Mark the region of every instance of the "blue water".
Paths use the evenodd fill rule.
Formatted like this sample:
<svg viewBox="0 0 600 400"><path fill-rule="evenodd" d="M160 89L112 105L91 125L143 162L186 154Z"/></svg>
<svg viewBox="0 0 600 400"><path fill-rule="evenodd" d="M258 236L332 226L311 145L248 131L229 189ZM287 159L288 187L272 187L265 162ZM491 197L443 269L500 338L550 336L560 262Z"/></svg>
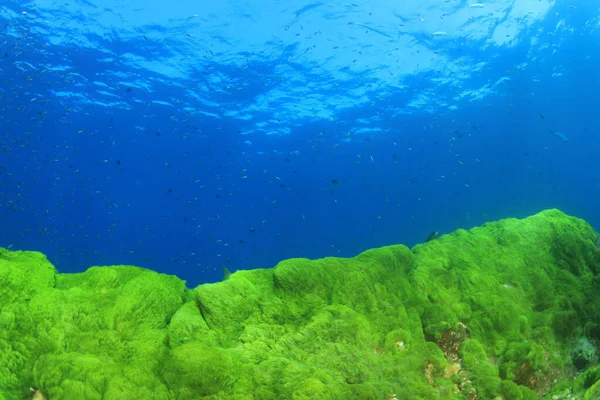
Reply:
<svg viewBox="0 0 600 400"><path fill-rule="evenodd" d="M2 1L0 5L0 246L43 251L61 272L81 271L92 265L133 264L180 276L190 285L221 280L223 264L231 270L272 267L280 260L292 257L352 256L368 248L397 243L412 245L424 241L432 230L443 233L506 217L523 217L554 206L599 226L599 165L600 13L593 1L374 1L370 2L236 1L209 2L132 0Z"/></svg>

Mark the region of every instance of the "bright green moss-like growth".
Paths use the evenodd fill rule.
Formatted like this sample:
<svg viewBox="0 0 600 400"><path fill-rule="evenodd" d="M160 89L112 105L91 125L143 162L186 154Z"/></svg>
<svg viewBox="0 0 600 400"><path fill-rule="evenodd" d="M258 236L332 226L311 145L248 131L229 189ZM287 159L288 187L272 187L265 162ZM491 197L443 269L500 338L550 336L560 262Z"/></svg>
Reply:
<svg viewBox="0 0 600 400"><path fill-rule="evenodd" d="M0 399L30 399L33 386L48 399L161 399L487 399L510 400L569 395L582 399L599 399L598 344L600 337L600 253L595 244L598 235L587 223L552 209L522 220L508 219L449 234L410 249L401 245L369 250L353 258L289 259L272 269L233 272L224 282L187 289L181 279L130 266L93 267L81 274L59 274L41 253L0 250Z"/></svg>
<svg viewBox="0 0 600 400"><path fill-rule="evenodd" d="M181 345L171 351L164 361L161 373L167 386L175 391L176 397L183 398L198 396L207 396L229 391L234 386L237 366L232 357L228 352L218 347L210 347L200 344L192 342Z"/></svg>
<svg viewBox="0 0 600 400"><path fill-rule="evenodd" d="M477 389L478 394L485 399L490 399L499 394L501 382L499 376L498 367L489 361L485 349L481 343L475 339L471 339L463 342L461 346L460 353L466 370L470 371L473 383Z"/></svg>
<svg viewBox="0 0 600 400"><path fill-rule="evenodd" d="M431 304L425 311L422 317L424 332L429 338L435 339L439 339L444 332L456 329L458 322L458 318L450 308L439 304Z"/></svg>

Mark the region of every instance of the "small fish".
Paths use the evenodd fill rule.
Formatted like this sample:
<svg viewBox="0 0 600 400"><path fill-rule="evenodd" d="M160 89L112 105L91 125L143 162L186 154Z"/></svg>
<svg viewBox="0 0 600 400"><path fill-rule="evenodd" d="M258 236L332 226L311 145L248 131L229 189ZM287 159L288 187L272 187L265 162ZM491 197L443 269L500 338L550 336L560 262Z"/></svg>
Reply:
<svg viewBox="0 0 600 400"><path fill-rule="evenodd" d="M223 273L223 281L228 280L231 276L232 273L230 271L226 266L222 265L221 266Z"/></svg>
<svg viewBox="0 0 600 400"><path fill-rule="evenodd" d="M446 36L448 35L447 32L441 31L437 31L432 34L434 36Z"/></svg>
<svg viewBox="0 0 600 400"><path fill-rule="evenodd" d="M32 393L32 395L31 400L46 400L46 398L43 394L39 389L40 388L30 388L30 390Z"/></svg>
<svg viewBox="0 0 600 400"><path fill-rule="evenodd" d="M426 240L426 242L428 242L437 239L439 237L439 233L436 231L432 231L434 232L430 233Z"/></svg>
<svg viewBox="0 0 600 400"><path fill-rule="evenodd" d="M558 131L554 131L550 129L549 128L550 133L555 136L556 136L562 140L562 141L566 142L569 140L567 136L563 133Z"/></svg>
<svg viewBox="0 0 600 400"><path fill-rule="evenodd" d="M481 8L485 7L485 4L479 3L476 3L469 5L469 7L474 8Z"/></svg>

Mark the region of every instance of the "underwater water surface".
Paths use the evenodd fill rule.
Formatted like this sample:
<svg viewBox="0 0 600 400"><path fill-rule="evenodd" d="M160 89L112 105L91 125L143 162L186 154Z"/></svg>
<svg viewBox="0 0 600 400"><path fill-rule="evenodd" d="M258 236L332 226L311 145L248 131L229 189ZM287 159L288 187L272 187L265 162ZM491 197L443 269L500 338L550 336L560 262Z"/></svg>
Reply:
<svg viewBox="0 0 600 400"><path fill-rule="evenodd" d="M426 240L432 232L446 233L506 217L522 217L553 206L598 226L599 185L598 92L600 85L600 11L593 1L396 1L336 2L274 1L166 2L133 0L1 1L0 9L0 247L42 251L61 272L82 271L93 265L131 264L179 276L191 285L221 280L223 266L232 271L270 266L290 257L352 256L372 247L401 243L411 246Z"/></svg>

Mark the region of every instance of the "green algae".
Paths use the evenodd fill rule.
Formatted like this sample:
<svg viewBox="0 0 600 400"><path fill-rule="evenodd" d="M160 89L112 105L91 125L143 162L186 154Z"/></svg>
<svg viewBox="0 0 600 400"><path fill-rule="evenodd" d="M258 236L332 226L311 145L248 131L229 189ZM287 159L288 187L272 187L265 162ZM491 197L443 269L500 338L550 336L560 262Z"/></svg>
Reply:
<svg viewBox="0 0 600 400"><path fill-rule="evenodd" d="M130 266L93 267L80 274L59 274L41 253L0 250L0 399L30 398L32 386L49 399L433 399L531 399L569 394L570 398L593 399L600 397L600 372L596 348L600 335L600 252L594 244L598 234L584 221L553 210L548 210L523 220L508 219L445 235L410 249L400 244L367 251L353 258L293 259L283 261L274 268L235 272L222 282L188 289L181 279Z"/></svg>

